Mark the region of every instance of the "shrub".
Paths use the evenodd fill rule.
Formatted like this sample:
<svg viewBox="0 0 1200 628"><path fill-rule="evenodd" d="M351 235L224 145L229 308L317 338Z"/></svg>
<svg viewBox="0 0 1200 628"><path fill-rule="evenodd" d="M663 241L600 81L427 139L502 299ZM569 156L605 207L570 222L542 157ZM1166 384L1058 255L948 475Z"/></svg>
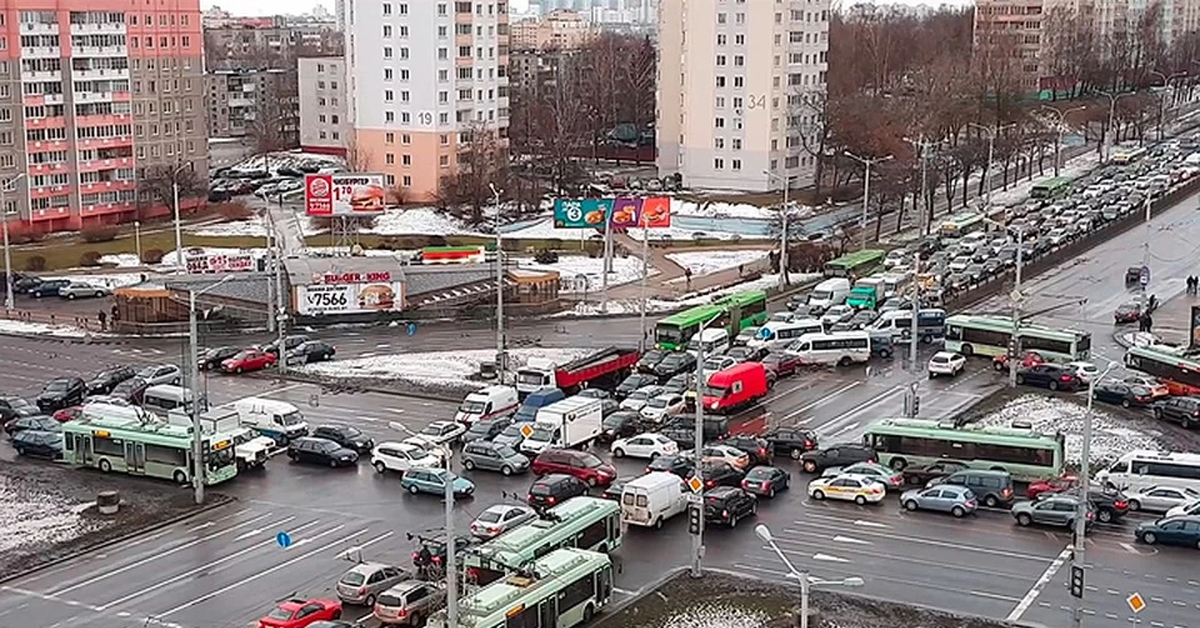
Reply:
<svg viewBox="0 0 1200 628"><path fill-rule="evenodd" d="M245 220L254 216L255 212L243 203L239 202L226 202L218 205L217 210L218 214L224 219L230 221Z"/></svg>
<svg viewBox="0 0 1200 628"><path fill-rule="evenodd" d="M548 249L540 249L535 255L535 261L540 264L553 264L559 262L559 256L556 251Z"/></svg>
<svg viewBox="0 0 1200 628"><path fill-rule="evenodd" d="M143 251L141 259L142 263L147 264L157 264L161 262L165 254L163 250L155 248L149 250Z"/></svg>
<svg viewBox="0 0 1200 628"><path fill-rule="evenodd" d="M82 229L80 233L83 240L88 243L96 243L112 241L116 238L119 230L116 225L99 225Z"/></svg>
<svg viewBox="0 0 1200 628"><path fill-rule="evenodd" d="M25 270L35 272L45 271L46 266L46 260L43 256L37 255L33 255L26 259L25 266Z"/></svg>
<svg viewBox="0 0 1200 628"><path fill-rule="evenodd" d="M84 267L95 267L100 265L101 256L99 252L93 251L87 251L80 256L79 262L79 266Z"/></svg>

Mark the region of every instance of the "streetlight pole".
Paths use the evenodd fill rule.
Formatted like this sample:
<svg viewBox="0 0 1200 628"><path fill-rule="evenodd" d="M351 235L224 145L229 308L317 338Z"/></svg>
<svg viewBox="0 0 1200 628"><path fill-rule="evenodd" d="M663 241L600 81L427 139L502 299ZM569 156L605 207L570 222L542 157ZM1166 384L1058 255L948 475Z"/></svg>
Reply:
<svg viewBox="0 0 1200 628"><path fill-rule="evenodd" d="M196 312L196 297L204 294L230 280L233 277L228 275L200 291L189 290L189 341L190 349L189 364L184 367L190 369L191 404L190 409L193 437L193 465L192 480L195 504L199 505L204 503L204 493L205 469L203 455L203 446L198 394L200 388L198 360L198 326Z"/></svg>
<svg viewBox="0 0 1200 628"><path fill-rule="evenodd" d="M1120 98L1131 95L1131 93L1126 93L1116 94L1105 91L1097 92L1110 100L1110 104L1108 122L1108 131L1105 135L1105 140L1101 146L1106 148L1102 155L1102 161L1107 163L1111 158L1112 149L1115 130L1115 105Z"/></svg>
<svg viewBox="0 0 1200 628"><path fill-rule="evenodd" d="M139 265L143 263L142 256L142 252L140 236L140 220L134 220L135 249Z"/></svg>
<svg viewBox="0 0 1200 628"><path fill-rule="evenodd" d="M1089 502L1088 495L1090 478L1089 473L1090 442L1092 437L1094 393L1096 385L1105 378L1117 364L1111 361L1106 368L1088 383L1088 394L1083 431L1080 468L1080 490L1074 522L1074 543L1072 555L1072 569L1085 569L1085 542L1086 526ZM1080 628L1083 612L1083 597L1077 598L1071 622L1075 628Z"/></svg>
<svg viewBox="0 0 1200 628"><path fill-rule="evenodd" d="M1011 335L1009 353L1009 386L1015 389L1018 366L1020 360L1020 344L1019 335L1021 316L1021 304L1025 296L1021 293L1023 262L1023 252L1025 237L1025 227L1021 224L1017 224L1017 243L1014 286L1010 296L1012 303L1011 326ZM991 225L1004 228L1002 224L990 219L984 219Z"/></svg>
<svg viewBox="0 0 1200 628"><path fill-rule="evenodd" d="M639 326L639 338L638 342L639 354L648 350L647 335L647 291L648 269L648 235L649 231L648 224L643 217L640 224L643 236L642 245L642 269L640 285Z"/></svg>
<svg viewBox="0 0 1200 628"><path fill-rule="evenodd" d="M493 195L495 210L494 229L495 231L497 298L496 321L496 357L498 382L504 384L506 364L504 327L504 280L502 238L500 227L500 198L501 192L490 182L489 188Z"/></svg>
<svg viewBox="0 0 1200 628"><path fill-rule="evenodd" d="M703 482L702 463L704 407L703 388L705 384L703 364L705 357L703 338L704 331L719 318L714 318L701 325L694 337L697 342L697 348L695 378L695 414L694 437L694 476ZM692 538L692 558L691 577L698 578L702 576L702 561L704 552L703 537L704 528L703 503L693 506L701 509L697 532Z"/></svg>
<svg viewBox="0 0 1200 628"><path fill-rule="evenodd" d="M927 183L927 151L928 145L921 135L918 140L909 140L920 151L921 171L921 196L920 205L917 209L917 217L918 233L923 235L925 222ZM920 307L920 295L918 289L914 289L912 305L909 356L911 373L917 373L919 326L918 322ZM913 253L914 259L913 276L918 277L921 272L921 250L918 246Z"/></svg>
<svg viewBox="0 0 1200 628"><path fill-rule="evenodd" d="M452 453L448 445L444 454L445 463L445 485L444 489L445 513L445 531L447 594L447 628L458 628L458 580L456 556L457 547L453 514L454 498L452 464Z"/></svg>
<svg viewBox="0 0 1200 628"><path fill-rule="evenodd" d="M801 591L800 628L809 628L809 600L812 587L817 586L830 586L861 587L865 583L861 577L852 576L839 580L825 580L812 577L807 570L801 571L797 569L780 549L774 540L770 530L765 524L760 524L755 527L755 534L774 551L789 571L786 577L798 580Z"/></svg>
<svg viewBox="0 0 1200 628"><path fill-rule="evenodd" d="M7 207L6 192L15 191L17 183L26 176L26 173L21 173L0 184L0 219L3 223L3 241L5 272L5 310L12 310L15 306L11 262L11 257L8 222L10 214Z"/></svg>
<svg viewBox="0 0 1200 628"><path fill-rule="evenodd" d="M769 171L762 171L771 181L778 181L783 185L781 215L781 228L779 266L780 273L779 278L779 290L785 290L788 284L787 276L788 250L788 219L789 195L791 180L791 175L781 176Z"/></svg>
<svg viewBox="0 0 1200 628"><path fill-rule="evenodd" d="M1055 177L1060 176L1061 166L1061 151L1062 139L1065 128L1065 117L1072 112L1086 109L1086 106L1081 106L1073 107L1063 110L1046 105L1042 105L1040 109L1048 111L1057 118L1057 133L1055 149Z"/></svg>
<svg viewBox="0 0 1200 628"><path fill-rule="evenodd" d="M172 170L172 190L173 206L176 252L177 260L183 272L186 272L186 264L182 245L181 226L181 221L178 176L183 170L193 168L190 163Z"/></svg>
<svg viewBox="0 0 1200 628"><path fill-rule="evenodd" d="M887 155L882 157L868 158L861 157L849 151L843 151L844 155L853 159L863 164L864 168L864 180L863 207L860 228L860 235L861 249L866 249L867 245L867 229L870 194L870 185L871 169L875 164L893 159L893 155Z"/></svg>
<svg viewBox="0 0 1200 628"><path fill-rule="evenodd" d="M991 169L994 159L994 143L998 132L1016 125L1012 124L996 127L990 127L971 122L967 125L980 130L986 134L988 138L988 145L987 160L984 171L985 193L985 213L991 209L992 194L993 188L993 180Z"/></svg>

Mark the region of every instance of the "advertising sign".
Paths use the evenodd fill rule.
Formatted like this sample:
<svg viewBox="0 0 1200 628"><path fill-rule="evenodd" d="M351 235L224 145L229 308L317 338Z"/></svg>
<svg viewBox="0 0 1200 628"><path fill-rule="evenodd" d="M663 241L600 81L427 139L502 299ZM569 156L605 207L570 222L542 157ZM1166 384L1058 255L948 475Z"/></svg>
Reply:
<svg viewBox="0 0 1200 628"><path fill-rule="evenodd" d="M583 199L577 200L559 199L555 201L554 226L558 228L572 229L577 228L596 228L603 227L604 221L612 212L613 204L612 199Z"/></svg>
<svg viewBox="0 0 1200 628"><path fill-rule="evenodd" d="M668 228L671 226L670 197L650 197L642 200L641 213L641 219L647 228Z"/></svg>
<svg viewBox="0 0 1200 628"><path fill-rule="evenodd" d="M211 254L207 253L191 254L185 258L186 267L189 274L223 273L230 272L247 272L255 269L255 260L249 252L243 253L221 254L217 253Z"/></svg>
<svg viewBox="0 0 1200 628"><path fill-rule="evenodd" d="M330 315L375 312L397 312L403 310L403 283L399 281L382 281L367 283L327 283L297 286L297 312L304 315Z"/></svg>
<svg viewBox="0 0 1200 628"><path fill-rule="evenodd" d="M348 216L377 214L384 211L386 202L383 174L342 173L340 174L307 174L305 180L305 207L307 216Z"/></svg>
<svg viewBox="0 0 1200 628"><path fill-rule="evenodd" d="M671 224L669 197L624 197L613 199L560 199L555 202L554 224L555 228L603 228L605 216L609 218L611 226L615 228L633 228L643 224L649 228L669 228Z"/></svg>
<svg viewBox="0 0 1200 628"><path fill-rule="evenodd" d="M1190 336L1190 343L1192 348L1200 347L1200 306L1192 306L1190 311L1191 315Z"/></svg>
<svg viewBox="0 0 1200 628"><path fill-rule="evenodd" d="M611 226L615 228L628 228L637 226L641 217L642 207L642 200L639 198L618 198L613 201L613 209L611 215Z"/></svg>

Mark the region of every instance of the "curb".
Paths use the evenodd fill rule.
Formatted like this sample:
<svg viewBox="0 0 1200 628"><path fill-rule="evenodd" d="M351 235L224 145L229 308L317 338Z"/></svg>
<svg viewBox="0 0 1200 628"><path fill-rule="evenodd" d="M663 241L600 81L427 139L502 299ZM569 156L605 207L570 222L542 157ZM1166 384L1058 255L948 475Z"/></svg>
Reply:
<svg viewBox="0 0 1200 628"><path fill-rule="evenodd" d="M218 503L207 503L202 507L134 531L111 538L90 547L86 547L40 564L0 577L0 585L19 579L48 568L53 567L99 550L104 547L129 540L148 533L153 532L238 501L236 498L218 493L223 500Z"/></svg>
<svg viewBox="0 0 1200 628"><path fill-rule="evenodd" d="M0 337L9 337L50 342L55 342L60 344L83 345L119 345L128 344L131 340L141 338L137 337L92 338L69 336L56 336L48 334L24 333L4 331L0 331Z"/></svg>

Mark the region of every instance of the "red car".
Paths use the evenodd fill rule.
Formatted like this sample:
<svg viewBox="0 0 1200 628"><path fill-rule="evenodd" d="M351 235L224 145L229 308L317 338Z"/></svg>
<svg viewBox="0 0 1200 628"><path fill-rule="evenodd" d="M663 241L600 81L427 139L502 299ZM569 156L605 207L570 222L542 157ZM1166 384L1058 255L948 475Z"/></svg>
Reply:
<svg viewBox="0 0 1200 628"><path fill-rule="evenodd" d="M82 406L72 406L66 408L60 409L54 412L52 416L54 419L60 422L66 422L74 420L80 417L82 410Z"/></svg>
<svg viewBox="0 0 1200 628"><path fill-rule="evenodd" d="M1036 365L1045 363L1046 361L1040 354L1034 351L1028 351L1023 355L1018 368L1029 368ZM1007 353L996 356L993 360L993 366L996 371L1006 371L1009 367L1009 355Z"/></svg>
<svg viewBox="0 0 1200 628"><path fill-rule="evenodd" d="M1076 486L1077 480L1076 476L1062 476L1062 477L1039 480L1032 482L1028 487L1026 493L1027 498L1032 499L1036 499L1044 493L1058 493L1067 490Z"/></svg>
<svg viewBox="0 0 1200 628"><path fill-rule="evenodd" d="M264 369L274 365L277 359L274 354L261 351L257 349L245 349L234 356L226 360L221 363L221 369L227 373L239 373Z"/></svg>
<svg viewBox="0 0 1200 628"><path fill-rule="evenodd" d="M323 599L290 599L279 604L267 615L259 620L258 628L303 628L320 620L335 620L340 618L342 613L342 606L339 601Z"/></svg>
<svg viewBox="0 0 1200 628"><path fill-rule="evenodd" d="M610 485L617 478L617 471L612 465L604 462L591 453L566 449L548 449L539 454L532 462L531 467L532 472L539 477L547 474L558 473L569 475L582 481L590 487Z"/></svg>

